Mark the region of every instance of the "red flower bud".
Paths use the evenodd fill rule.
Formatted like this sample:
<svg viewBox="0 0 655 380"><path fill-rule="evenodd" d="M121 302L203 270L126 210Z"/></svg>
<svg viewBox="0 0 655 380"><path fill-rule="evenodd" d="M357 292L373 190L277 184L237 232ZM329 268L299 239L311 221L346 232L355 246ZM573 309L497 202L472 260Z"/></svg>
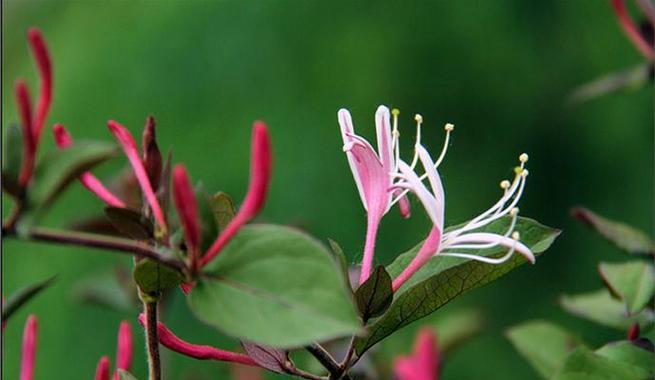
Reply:
<svg viewBox="0 0 655 380"><path fill-rule="evenodd" d="M22 347L21 367L20 376L20 380L32 380L34 371L36 356L38 326L37 319L34 315L30 315L28 318L24 329Z"/></svg>
<svg viewBox="0 0 655 380"><path fill-rule="evenodd" d="M104 356L103 356L98 363L94 379L97 380L110 380L110 363L108 357Z"/></svg>
<svg viewBox="0 0 655 380"><path fill-rule="evenodd" d="M181 165L177 165L174 169L173 174L173 192L175 204L184 232L186 244L192 261L193 269L196 269L197 262L201 241L201 228L199 223L197 201L185 167Z"/></svg>
<svg viewBox="0 0 655 380"><path fill-rule="evenodd" d="M121 370L129 371L131 367L133 355L133 343L131 325L126 321L122 321L119 327L117 352L116 357L116 371L114 375L114 380L120 380L120 376L118 370L123 369Z"/></svg>
<svg viewBox="0 0 655 380"><path fill-rule="evenodd" d="M155 124L155 120L153 116L148 116L144 129L142 139L143 161L149 180L155 190L159 188L162 171L162 157L156 141Z"/></svg>

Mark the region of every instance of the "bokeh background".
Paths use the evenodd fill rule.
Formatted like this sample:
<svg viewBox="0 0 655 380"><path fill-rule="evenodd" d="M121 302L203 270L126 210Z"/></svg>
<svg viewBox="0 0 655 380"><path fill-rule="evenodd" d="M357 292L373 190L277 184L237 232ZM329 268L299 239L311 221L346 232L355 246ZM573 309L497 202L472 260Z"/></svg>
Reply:
<svg viewBox="0 0 655 380"><path fill-rule="evenodd" d="M530 152L530 176L520 212L564 231L552 249L533 266L525 266L494 283L446 306L438 312L444 315L463 308L475 308L484 313L484 332L446 357L444 379L525 379L537 376L502 335L507 327L530 318L551 318L569 326L594 345L620 335L566 315L556 304L560 294L596 289L600 284L595 267L599 260L620 260L622 254L568 216L571 207L581 203L604 215L629 222L648 232L653 229L653 89L651 85L570 107L565 100L575 87L607 73L634 65L642 60L620 31L607 1L505 1L330 1L3 1L2 125L17 119L12 94L15 77L25 77L35 94L38 82L25 40L28 26L39 26L48 41L54 62L54 101L48 123L63 122L76 137L111 139L104 124L109 117L120 121L138 135L148 113L156 115L160 148L172 147L176 162L185 162L194 180L202 180L207 190L225 190L240 200L247 186L250 125L255 118L268 122L274 143L274 181L261 220L301 226L319 238L339 240L354 262L362 252L365 216L342 149L335 112L342 106L351 109L358 133L374 137L373 115L378 104L401 108L402 154L410 155L414 131L413 114L419 111L425 119L424 140L434 152L441 148L444 122L457 126L442 171L447 200L446 219L449 224L463 221L487 208L500 195L499 180L510 176L520 152ZM138 310L112 311L79 302L73 295L81 280L130 265L130 259L96 251L5 241L2 256L3 295L8 295L21 286L58 273L57 282L15 317L5 329L2 374L17 379L21 330L28 312L41 318L36 379L90 378L101 354L114 355L117 325L122 318L135 322ZM423 238L430 224L414 199L414 217L403 221L394 211L384 220L379 237L378 262L385 263ZM192 341L235 347L236 343L193 319L178 293L171 302L165 321L180 335ZM44 223L61 228L74 220L99 214L103 205L76 184L69 190ZM226 378L226 366L165 354L170 378ZM133 325L137 338L134 374L145 377L140 326ZM126 163L120 157L97 171L104 178ZM42 151L54 148L48 131ZM407 352L410 346L399 346L396 351Z"/></svg>

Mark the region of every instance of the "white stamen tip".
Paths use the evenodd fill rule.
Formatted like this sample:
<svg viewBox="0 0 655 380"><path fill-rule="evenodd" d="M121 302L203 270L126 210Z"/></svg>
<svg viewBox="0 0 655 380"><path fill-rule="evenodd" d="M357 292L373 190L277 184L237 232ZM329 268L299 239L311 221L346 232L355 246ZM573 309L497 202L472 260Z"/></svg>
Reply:
<svg viewBox="0 0 655 380"><path fill-rule="evenodd" d="M445 128L444 126L445 131L449 132L454 130L454 125L450 123L445 124Z"/></svg>
<svg viewBox="0 0 655 380"><path fill-rule="evenodd" d="M523 169L522 173L521 171L521 175L524 177L527 177L529 173L530 172L526 169Z"/></svg>
<svg viewBox="0 0 655 380"><path fill-rule="evenodd" d="M529 158L528 154L524 153L522 153L519 157L519 161L523 163L525 163L527 162Z"/></svg>
<svg viewBox="0 0 655 380"><path fill-rule="evenodd" d="M500 182L500 187L503 189L508 189L510 186L510 182L508 180L504 180Z"/></svg>
<svg viewBox="0 0 655 380"><path fill-rule="evenodd" d="M518 231L514 231L511 236L513 240L518 241L520 238L520 233Z"/></svg>
<svg viewBox="0 0 655 380"><path fill-rule="evenodd" d="M423 118L420 114L416 114L414 118L417 123L420 124L423 122Z"/></svg>
<svg viewBox="0 0 655 380"><path fill-rule="evenodd" d="M519 208L516 207L514 208L510 211L510 215L513 217L517 216L519 212Z"/></svg>

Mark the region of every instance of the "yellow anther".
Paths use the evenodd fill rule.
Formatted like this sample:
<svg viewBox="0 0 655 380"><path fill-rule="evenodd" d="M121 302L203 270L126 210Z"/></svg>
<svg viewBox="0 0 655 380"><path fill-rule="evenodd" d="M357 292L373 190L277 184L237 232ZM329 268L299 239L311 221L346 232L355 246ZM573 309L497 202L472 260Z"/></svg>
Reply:
<svg viewBox="0 0 655 380"><path fill-rule="evenodd" d="M507 189L510 187L510 182L508 180L504 180L500 182L500 186L501 188L506 190Z"/></svg>
<svg viewBox="0 0 655 380"><path fill-rule="evenodd" d="M445 131L449 132L454 130L454 125L450 123L445 124L445 128L444 126Z"/></svg>
<svg viewBox="0 0 655 380"><path fill-rule="evenodd" d="M420 125L423 121L423 119L421 115L420 114L416 114L414 118L416 122Z"/></svg>
<svg viewBox="0 0 655 380"><path fill-rule="evenodd" d="M398 117L400 112L399 109L395 108L391 110L391 112L394 117Z"/></svg>
<svg viewBox="0 0 655 380"><path fill-rule="evenodd" d="M517 241L520 240L520 233L518 231L514 231L511 236L513 240Z"/></svg>
<svg viewBox="0 0 655 380"><path fill-rule="evenodd" d="M521 175L524 170L524 169L518 166L514 168L514 171L516 175Z"/></svg>
<svg viewBox="0 0 655 380"><path fill-rule="evenodd" d="M524 153L522 153L519 157L519 161L523 163L525 163L527 162L529 158L528 154Z"/></svg>
<svg viewBox="0 0 655 380"><path fill-rule="evenodd" d="M514 208L510 211L510 215L513 217L517 216L519 212L519 208L516 207Z"/></svg>

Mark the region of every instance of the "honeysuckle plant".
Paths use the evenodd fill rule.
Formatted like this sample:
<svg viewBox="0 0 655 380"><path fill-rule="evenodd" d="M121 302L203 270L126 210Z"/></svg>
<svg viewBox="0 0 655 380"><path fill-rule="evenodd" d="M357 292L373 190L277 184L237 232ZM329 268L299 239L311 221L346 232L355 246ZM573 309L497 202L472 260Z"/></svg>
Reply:
<svg viewBox="0 0 655 380"><path fill-rule="evenodd" d="M40 75L41 85L36 110L32 110L31 101L25 82L16 82L17 113L21 124L5 126L5 158L2 173L3 191L13 198L13 210L2 224L2 237L48 243L80 246L134 256L132 277L141 305L139 323L144 328L149 379L162 379L160 346L195 359L235 363L308 379L349 379L352 367L378 342L405 326L432 313L461 294L495 280L526 261L531 263L552 244L559 231L518 215L517 205L526 185L528 155L520 155L513 179L501 181L502 197L487 210L468 221L448 228L445 223L445 194L438 171L445 157L453 124L445 124L446 139L436 161L421 142L422 116L416 115L417 129L412 160L400 158L399 112L380 105L375 115L377 149L356 133L348 110L339 110L337 123L341 130L343 147L367 216L362 263L350 263L337 243L331 240L329 250L322 240L296 228L281 225L252 223L265 206L272 173L272 140L265 122L256 121L252 128L249 187L238 208L226 193L209 191L192 179L186 166L162 155L157 143L155 117L146 117L140 148L130 129L113 119L106 124L115 143L80 140L70 134L62 122L55 122L51 128L57 150L37 155L52 96L52 61L41 32L32 28L27 35ZM415 196L431 221L422 241L384 266L377 262L375 242L382 219L396 203L403 217L410 217L410 198ZM64 190L78 181L94 195L110 226L89 231L44 229L39 222ZM192 316L241 342L241 349L217 348L209 342L186 342L167 326L161 300L177 291L185 298ZM431 344L423 337L414 359L399 359L398 374L403 379L436 379L438 365L432 361ZM92 174L95 166L121 153L127 160L127 173L118 187ZM121 325L116 369L123 379L131 379L132 343L128 325ZM31 285L6 303L15 311L50 282ZM320 370L301 369L292 358L297 351L307 351L322 366ZM109 378L109 359L99 360L96 379ZM338 359L326 347L333 342L345 343L343 357ZM360 269L359 280L351 285L347 274L354 268ZM425 375L406 377L412 366ZM3 323L12 315L3 311Z"/></svg>

